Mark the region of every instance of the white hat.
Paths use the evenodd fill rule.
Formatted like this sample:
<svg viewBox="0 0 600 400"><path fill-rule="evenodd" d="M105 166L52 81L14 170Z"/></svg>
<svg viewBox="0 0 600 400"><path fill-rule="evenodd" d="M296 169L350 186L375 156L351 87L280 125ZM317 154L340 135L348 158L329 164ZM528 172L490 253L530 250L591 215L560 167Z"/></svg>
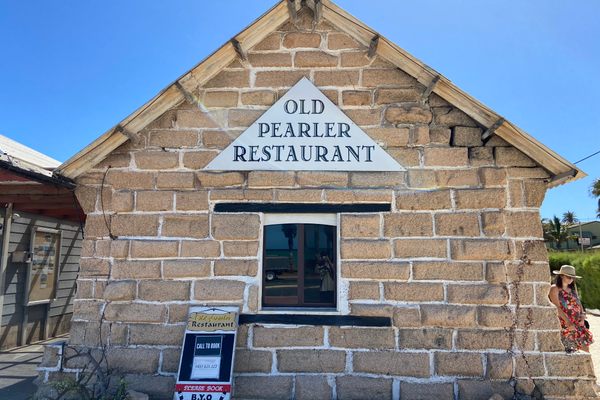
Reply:
<svg viewBox="0 0 600 400"><path fill-rule="evenodd" d="M581 276L574 275L576 274L575 267L574 267L570 265L562 265L559 271L553 271L552 270L553 274L559 275L563 275L568 276L572 278L581 278Z"/></svg>

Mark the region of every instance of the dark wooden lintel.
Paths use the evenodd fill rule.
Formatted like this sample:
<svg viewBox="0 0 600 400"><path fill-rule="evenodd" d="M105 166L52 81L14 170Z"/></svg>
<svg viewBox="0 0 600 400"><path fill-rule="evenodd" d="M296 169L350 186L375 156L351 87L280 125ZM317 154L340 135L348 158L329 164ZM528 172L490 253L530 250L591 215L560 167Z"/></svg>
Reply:
<svg viewBox="0 0 600 400"><path fill-rule="evenodd" d="M374 57L377 51L378 44L380 39L380 35L376 34L371 40L370 42L367 56L370 59Z"/></svg>
<svg viewBox="0 0 600 400"><path fill-rule="evenodd" d="M391 326L391 318L387 317L360 316L342 315L317 315L295 314L239 314L239 325L258 323L269 324L300 325L327 326L346 326L381 327L387 327Z"/></svg>
<svg viewBox="0 0 600 400"><path fill-rule="evenodd" d="M369 203L347 204L302 203L251 203L217 203L214 207L214 212L254 212L277 213L354 213L387 212L391 211L391 205L388 203Z"/></svg>

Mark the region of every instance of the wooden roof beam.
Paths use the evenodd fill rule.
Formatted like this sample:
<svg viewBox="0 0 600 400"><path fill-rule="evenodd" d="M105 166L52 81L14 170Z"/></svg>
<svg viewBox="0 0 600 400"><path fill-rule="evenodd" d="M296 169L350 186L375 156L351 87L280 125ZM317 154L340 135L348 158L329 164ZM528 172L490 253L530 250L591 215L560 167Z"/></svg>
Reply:
<svg viewBox="0 0 600 400"><path fill-rule="evenodd" d="M504 118L500 118L482 134L482 140L484 144L488 141L495 132L505 122Z"/></svg>
<svg viewBox="0 0 600 400"><path fill-rule="evenodd" d="M370 41L367 55L369 59L371 59L376 55L379 43L380 38L380 34L375 34Z"/></svg>
<svg viewBox="0 0 600 400"><path fill-rule="evenodd" d="M437 84L441 77L440 75L435 75L437 76L434 76L430 83L426 88L421 97L421 103L424 104L426 103L429 97L434 90Z"/></svg>
<svg viewBox="0 0 600 400"><path fill-rule="evenodd" d="M577 175L578 171L576 169L572 169L570 170L560 174L555 175L551 178L549 182L557 182L567 178L575 177Z"/></svg>
<svg viewBox="0 0 600 400"><path fill-rule="evenodd" d="M8 203L12 202L15 203L21 201L41 203L45 203L55 201L56 203L56 199L65 199L69 198L72 199L72 193L67 194L47 195L32 195L27 193L21 194L6 194L2 193L0 196L0 203Z"/></svg>
<svg viewBox="0 0 600 400"><path fill-rule="evenodd" d="M314 25L316 26L320 21L323 15L323 5L321 0L313 0L313 11Z"/></svg>
<svg viewBox="0 0 600 400"><path fill-rule="evenodd" d="M174 84L177 88L181 92L185 99L189 104L199 104L199 99L192 93L185 88L183 86L178 80Z"/></svg>
<svg viewBox="0 0 600 400"><path fill-rule="evenodd" d="M80 224L84 223L86 217L83 212L79 212L75 210L50 210L28 209L18 209L17 211L33 214L37 214L59 219L64 219L72 221Z"/></svg>
<svg viewBox="0 0 600 400"><path fill-rule="evenodd" d="M297 19L297 14L296 1L294 0L287 0L287 4L289 16L291 21L294 23L296 23Z"/></svg>
<svg viewBox="0 0 600 400"><path fill-rule="evenodd" d="M45 194L52 195L60 195L69 191L64 188L55 186L36 184L32 184L12 185L0 185L0 192L2 196L9 195L18 195L22 194L29 195Z"/></svg>
<svg viewBox="0 0 600 400"><path fill-rule="evenodd" d="M15 208L20 209L27 209L50 210L56 210L65 209L69 210L72 209L79 210L79 205L73 200L70 202L55 202L48 201L44 203L38 202L13 202Z"/></svg>
<svg viewBox="0 0 600 400"><path fill-rule="evenodd" d="M122 126L123 125L118 124L115 128L115 131L124 135L130 140L135 143L139 142L140 137L138 133L135 133L130 131Z"/></svg>
<svg viewBox="0 0 600 400"><path fill-rule="evenodd" d="M246 61L247 57L240 43L236 38L232 38L230 42L231 42L237 55L241 61Z"/></svg>

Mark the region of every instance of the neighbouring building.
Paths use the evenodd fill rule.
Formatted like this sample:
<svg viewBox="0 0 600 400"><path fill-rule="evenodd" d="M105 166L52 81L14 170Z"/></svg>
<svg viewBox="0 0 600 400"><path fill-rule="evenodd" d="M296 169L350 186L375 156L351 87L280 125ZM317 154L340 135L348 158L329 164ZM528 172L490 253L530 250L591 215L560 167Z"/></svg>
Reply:
<svg viewBox="0 0 600 400"><path fill-rule="evenodd" d="M82 229L85 217L74 194L74 183L53 176L52 170L59 166L59 162L0 134L0 309L2 313L0 341L0 349L6 349L69 333L82 238Z"/></svg>
<svg viewBox="0 0 600 400"><path fill-rule="evenodd" d="M567 228L569 236L563 249L577 249L582 248L578 238L589 239L589 242L584 242L584 249L600 246L600 221L591 221L573 225Z"/></svg>
<svg viewBox="0 0 600 400"><path fill-rule="evenodd" d="M70 340L72 346L105 349L109 364L125 375L130 387L160 399L172 397L189 305L239 305L241 311L235 362L234 398L385 398L488 399L494 392L509 400L516 393L556 398L594 396L595 379L589 354L566 355L561 344L555 308L546 300L551 278L538 210L548 188L585 176L582 171L453 85L450 81L327 0L314 2L282 1L142 107L58 168L58 173L77 182L77 196L87 216ZM61 367L56 359L41 369L46 379ZM79 365L63 365L73 373Z"/></svg>

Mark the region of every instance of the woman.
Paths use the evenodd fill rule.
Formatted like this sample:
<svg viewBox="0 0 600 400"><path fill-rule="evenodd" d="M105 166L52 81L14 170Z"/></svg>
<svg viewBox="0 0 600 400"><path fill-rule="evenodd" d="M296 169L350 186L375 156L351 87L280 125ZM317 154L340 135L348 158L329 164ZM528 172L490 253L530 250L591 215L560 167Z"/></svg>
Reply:
<svg viewBox="0 0 600 400"><path fill-rule="evenodd" d="M575 285L575 278L582 278L575 275L575 267L568 265L562 265L559 271L552 272L557 275L556 284L551 287L549 295L549 299L558 308L558 314L561 326L561 340L568 354L580 350L589 352L589 346L593 341L592 333L585 327L585 312L578 297Z"/></svg>
<svg viewBox="0 0 600 400"><path fill-rule="evenodd" d="M326 254L322 253L317 256L317 269L320 275L321 280L320 291L320 297L321 302L326 303L333 303L334 301L335 282L334 277L335 277L334 264Z"/></svg>

